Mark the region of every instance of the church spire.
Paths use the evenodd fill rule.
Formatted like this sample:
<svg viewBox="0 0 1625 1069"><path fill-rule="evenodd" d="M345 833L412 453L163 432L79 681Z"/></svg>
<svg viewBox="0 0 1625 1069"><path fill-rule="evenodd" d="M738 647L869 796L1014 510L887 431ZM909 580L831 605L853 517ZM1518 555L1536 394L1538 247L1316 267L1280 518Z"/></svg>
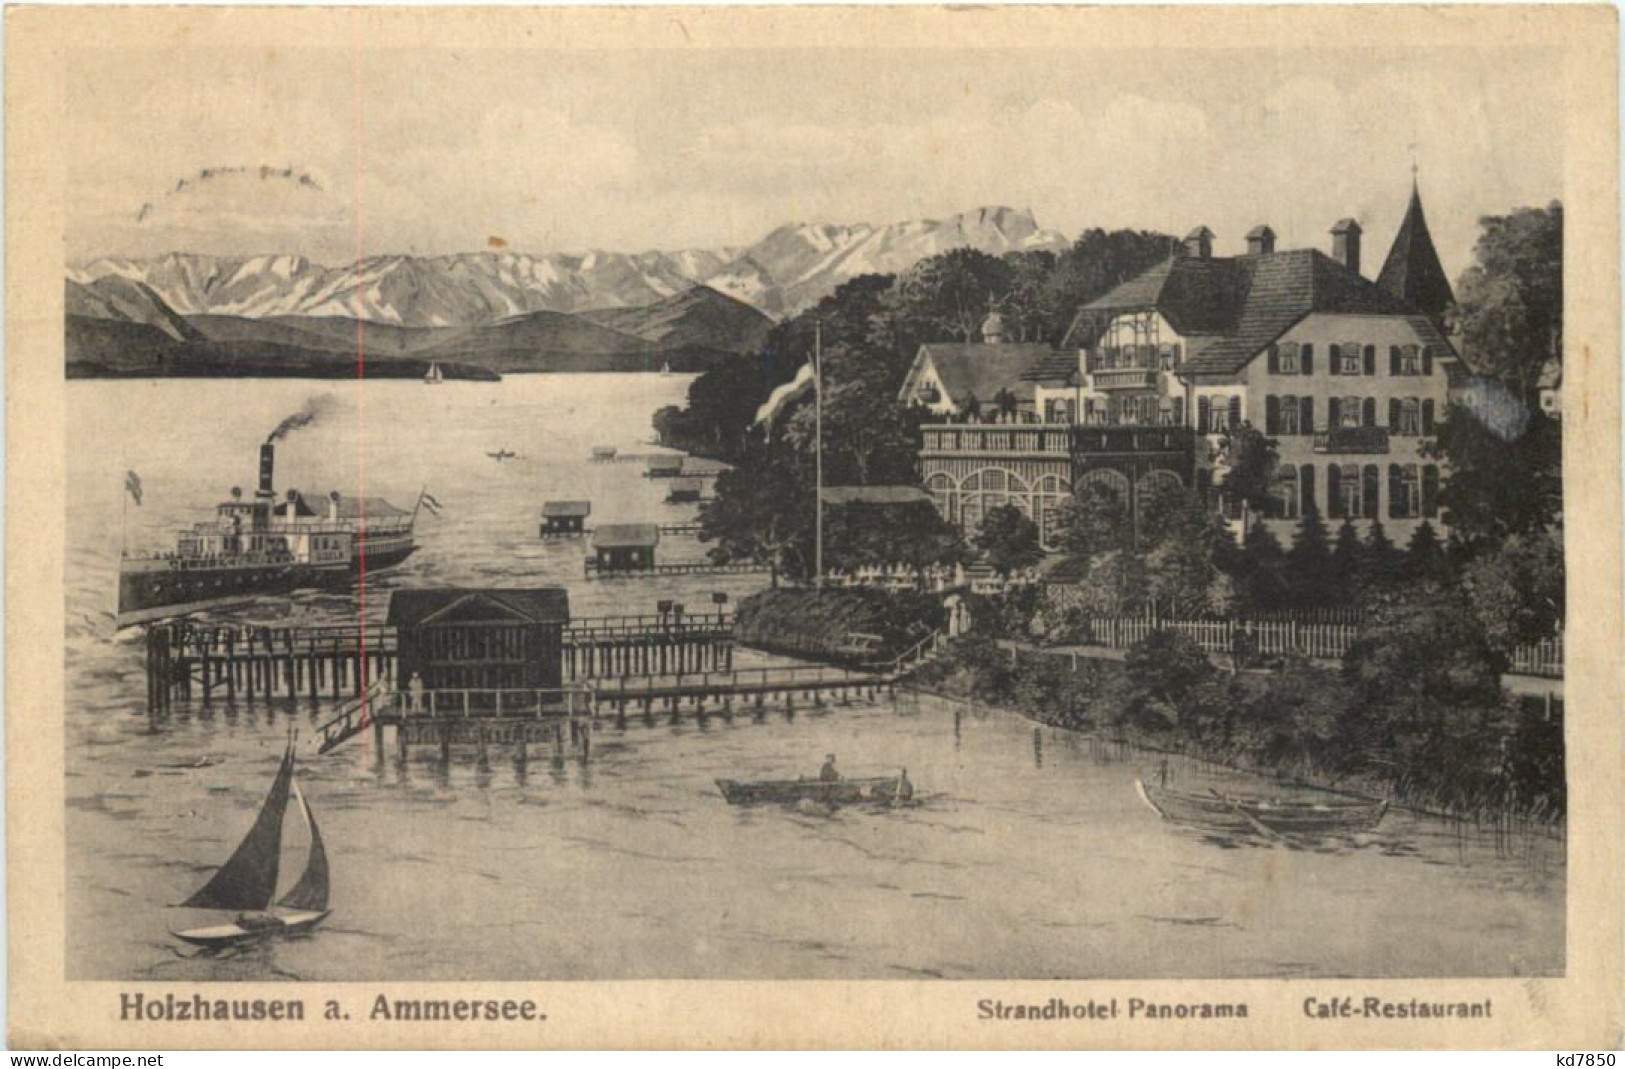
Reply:
<svg viewBox="0 0 1625 1069"><path fill-rule="evenodd" d="M1377 281L1381 288L1428 316L1438 319L1454 299L1452 289L1440 262L1427 226L1420 196L1415 167L1413 165L1413 188L1408 208Z"/></svg>

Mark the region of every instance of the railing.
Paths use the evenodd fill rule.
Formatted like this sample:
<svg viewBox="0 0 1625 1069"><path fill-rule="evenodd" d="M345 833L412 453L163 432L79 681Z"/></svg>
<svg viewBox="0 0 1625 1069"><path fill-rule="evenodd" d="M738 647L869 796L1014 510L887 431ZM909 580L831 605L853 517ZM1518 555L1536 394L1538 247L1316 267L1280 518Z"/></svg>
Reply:
<svg viewBox="0 0 1625 1069"><path fill-rule="evenodd" d="M1194 429L1173 423L1155 424L1141 422L1137 424L1114 424L1086 423L1075 430L1074 439L1077 451L1081 453L1100 452L1180 452L1192 449L1195 441Z"/></svg>
<svg viewBox="0 0 1625 1069"><path fill-rule="evenodd" d="M923 428L923 452L982 454L1034 453L1065 456L1070 452L1070 426L1063 424L965 424L929 425Z"/></svg>
<svg viewBox="0 0 1625 1069"><path fill-rule="evenodd" d="M438 688L415 693L411 691L395 691L374 702L374 715L390 715L404 718L446 719L475 717L522 718L529 717L590 715L594 707L594 690L586 685L556 688Z"/></svg>
<svg viewBox="0 0 1625 1069"><path fill-rule="evenodd" d="M1091 380L1094 387L1100 390L1123 389L1148 389L1156 384L1156 370L1134 368L1132 369L1102 369L1091 372Z"/></svg>
<svg viewBox="0 0 1625 1069"><path fill-rule="evenodd" d="M720 612L712 614L699 613L680 616L664 615L610 616L576 620L566 625L565 638L566 642L579 642L631 637L731 633L734 626L733 618L728 614Z"/></svg>
<svg viewBox="0 0 1625 1069"><path fill-rule="evenodd" d="M942 631L933 631L914 645L897 656L887 661L870 662L864 665L865 669L889 677L898 676L904 671L922 664L937 652L947 640Z"/></svg>
<svg viewBox="0 0 1625 1069"><path fill-rule="evenodd" d="M1514 651L1512 658L1512 670L1514 674L1560 678L1564 675L1564 639L1560 634L1532 645L1520 647Z"/></svg>
<svg viewBox="0 0 1625 1069"><path fill-rule="evenodd" d="M621 679L599 688L596 695L607 700L641 700L675 693L713 693L736 692L742 689L768 690L841 684L859 684L884 681L882 676L869 669L816 665L812 666L785 666L710 672L676 673Z"/></svg>
<svg viewBox="0 0 1625 1069"><path fill-rule="evenodd" d="M1328 454L1386 454L1390 452L1389 433L1385 427L1355 427L1335 428L1325 432L1319 432L1314 435L1312 448L1315 453Z"/></svg>

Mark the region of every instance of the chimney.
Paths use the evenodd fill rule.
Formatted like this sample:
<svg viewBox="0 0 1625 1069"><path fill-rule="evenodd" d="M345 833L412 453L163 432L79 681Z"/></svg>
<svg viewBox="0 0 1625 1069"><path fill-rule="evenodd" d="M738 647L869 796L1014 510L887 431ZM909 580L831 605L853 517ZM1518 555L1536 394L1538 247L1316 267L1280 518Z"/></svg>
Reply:
<svg viewBox="0 0 1625 1069"><path fill-rule="evenodd" d="M328 514L328 521L337 523L339 511L340 493L336 490L329 493Z"/></svg>
<svg viewBox="0 0 1625 1069"><path fill-rule="evenodd" d="M1362 229L1353 218L1345 218L1337 223L1331 230L1333 238L1333 257L1356 275L1360 275L1360 245Z"/></svg>
<svg viewBox="0 0 1625 1069"><path fill-rule="evenodd" d="M1276 234L1266 223L1255 228L1246 235L1248 254L1255 256L1272 254L1274 250Z"/></svg>
<svg viewBox="0 0 1625 1069"><path fill-rule="evenodd" d="M260 454L260 464L259 487L256 496L262 498L274 498L273 480L274 466L274 455L275 449L273 443L267 442L261 445Z"/></svg>
<svg viewBox="0 0 1625 1069"><path fill-rule="evenodd" d="M1184 255L1205 260L1210 259L1212 255L1212 243L1214 235L1206 226L1200 226L1188 234L1183 241Z"/></svg>

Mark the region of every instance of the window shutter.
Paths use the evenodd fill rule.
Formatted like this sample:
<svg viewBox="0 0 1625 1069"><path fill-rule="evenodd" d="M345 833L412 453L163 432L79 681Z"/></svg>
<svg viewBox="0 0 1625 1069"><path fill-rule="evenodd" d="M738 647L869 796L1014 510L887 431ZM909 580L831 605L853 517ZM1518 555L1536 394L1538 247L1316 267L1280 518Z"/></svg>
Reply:
<svg viewBox="0 0 1625 1069"><path fill-rule="evenodd" d="M1278 374L1280 369L1279 354L1279 347L1273 343L1268 350L1268 371L1272 374Z"/></svg>
<svg viewBox="0 0 1625 1069"><path fill-rule="evenodd" d="M1436 517L1438 510L1439 468L1430 464L1423 467L1421 494L1423 515L1429 518Z"/></svg>
<svg viewBox="0 0 1625 1069"><path fill-rule="evenodd" d="M1334 396L1328 399L1328 412L1327 425L1329 431L1341 426L1341 398Z"/></svg>
<svg viewBox="0 0 1625 1069"><path fill-rule="evenodd" d="M1306 512L1313 508L1317 508L1315 490L1315 467L1310 464L1303 464L1300 469L1300 498L1302 510Z"/></svg>
<svg viewBox="0 0 1625 1069"><path fill-rule="evenodd" d="M1265 427L1266 433L1271 435L1279 433L1280 399L1273 395L1267 395L1265 407L1266 412Z"/></svg>
<svg viewBox="0 0 1625 1069"><path fill-rule="evenodd" d="M1300 369L1303 374L1308 375L1313 373L1314 349L1313 344L1305 343L1302 347L1300 358Z"/></svg>
<svg viewBox="0 0 1625 1069"><path fill-rule="evenodd" d="M1211 424L1210 411L1210 400L1206 395L1197 399L1198 421L1198 432L1204 434L1209 433Z"/></svg>
<svg viewBox="0 0 1625 1069"><path fill-rule="evenodd" d="M1389 374L1392 376L1397 376L1401 374L1401 364L1400 347L1396 345L1390 347L1390 369Z"/></svg>
<svg viewBox="0 0 1625 1069"><path fill-rule="evenodd" d="M1371 345L1365 345L1363 352L1363 371L1366 376L1375 376L1376 372L1376 353L1375 346Z"/></svg>
<svg viewBox="0 0 1625 1069"><path fill-rule="evenodd" d="M1332 518L1340 518L1342 514L1342 504L1340 495L1341 485L1341 471L1339 465L1333 464L1328 466L1328 498L1326 514Z"/></svg>
<svg viewBox="0 0 1625 1069"><path fill-rule="evenodd" d="M1336 344L1330 345L1329 360L1329 373L1333 375L1338 375L1342 372L1340 371L1341 357L1341 347Z"/></svg>
<svg viewBox="0 0 1625 1069"><path fill-rule="evenodd" d="M1241 422L1241 398L1238 396L1232 396L1229 400L1229 427L1234 428L1238 426Z"/></svg>
<svg viewBox="0 0 1625 1069"><path fill-rule="evenodd" d="M1424 375L1432 375L1433 356L1431 347L1427 345L1423 345L1421 350L1422 362L1422 371Z"/></svg>
<svg viewBox="0 0 1625 1069"><path fill-rule="evenodd" d="M1314 397L1305 395L1300 401L1299 433L1303 435L1311 435L1315 432L1314 421Z"/></svg>
<svg viewBox="0 0 1625 1069"><path fill-rule="evenodd" d="M1374 398L1368 397L1363 400L1362 407L1362 424L1367 427L1376 427L1376 402Z"/></svg>
<svg viewBox="0 0 1625 1069"><path fill-rule="evenodd" d="M1427 399L1422 402L1421 410L1422 434L1430 436L1434 434L1435 411L1433 399Z"/></svg>
<svg viewBox="0 0 1625 1069"><path fill-rule="evenodd" d="M1401 429L1401 418L1402 402L1397 398L1390 398L1388 409L1388 428L1391 434L1399 434Z"/></svg>
<svg viewBox="0 0 1625 1069"><path fill-rule="evenodd" d="M1404 518L1403 505L1404 492L1400 464L1390 462L1388 483L1389 487L1389 506L1388 515L1392 518Z"/></svg>
<svg viewBox="0 0 1625 1069"><path fill-rule="evenodd" d="M1374 520L1379 517L1379 487L1380 477L1378 465L1370 464L1364 467L1362 475L1363 479L1364 500L1363 504L1365 518Z"/></svg>

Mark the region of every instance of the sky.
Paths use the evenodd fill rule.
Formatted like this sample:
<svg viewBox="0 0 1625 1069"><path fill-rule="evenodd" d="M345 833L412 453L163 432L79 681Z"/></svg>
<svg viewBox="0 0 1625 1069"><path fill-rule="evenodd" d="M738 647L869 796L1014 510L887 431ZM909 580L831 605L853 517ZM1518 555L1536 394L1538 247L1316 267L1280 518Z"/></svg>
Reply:
<svg viewBox="0 0 1625 1069"><path fill-rule="evenodd" d="M1348 216L1366 226L1367 274L1375 273L1409 197L1414 163L1438 249L1452 279L1469 264L1480 217L1562 197L1562 86L1557 54L1530 49L1217 49L570 51L263 49L180 49L108 64L106 52L75 52L68 62L69 260L188 251L227 255L293 253L330 265L380 253L639 251L746 245L789 222L882 223L943 216L991 204L1032 210L1040 224L1073 237L1086 226L1215 231L1217 254L1241 252L1245 231L1268 222L1282 247L1329 247L1329 227Z"/></svg>

